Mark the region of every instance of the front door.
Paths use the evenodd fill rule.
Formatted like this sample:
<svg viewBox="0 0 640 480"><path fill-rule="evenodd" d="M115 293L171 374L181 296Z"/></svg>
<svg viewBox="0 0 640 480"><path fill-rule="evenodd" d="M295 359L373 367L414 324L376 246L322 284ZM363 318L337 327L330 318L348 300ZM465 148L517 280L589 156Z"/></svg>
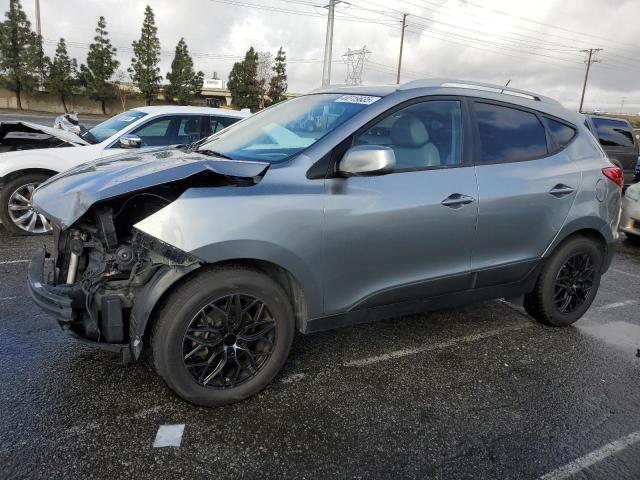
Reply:
<svg viewBox="0 0 640 480"><path fill-rule="evenodd" d="M440 99L420 102L398 109L354 137L353 143L385 145L393 148L396 158L396 171L384 175L329 179L326 184L326 221L324 233L325 255L325 311L327 315L346 310L353 310L433 296L469 288L471 259L477 212L477 188L473 166L464 161L463 142L463 105L458 99Z"/></svg>

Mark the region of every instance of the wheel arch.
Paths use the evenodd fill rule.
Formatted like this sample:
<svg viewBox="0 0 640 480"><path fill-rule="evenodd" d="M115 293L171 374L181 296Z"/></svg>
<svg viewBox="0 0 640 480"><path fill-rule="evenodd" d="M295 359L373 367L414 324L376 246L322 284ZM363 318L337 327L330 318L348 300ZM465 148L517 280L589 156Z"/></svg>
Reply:
<svg viewBox="0 0 640 480"><path fill-rule="evenodd" d="M25 168L8 172L4 177L0 178L0 184L5 184L21 176L32 174L43 174L52 177L60 172L54 170L43 168L34 167L32 168Z"/></svg>
<svg viewBox="0 0 640 480"><path fill-rule="evenodd" d="M288 270L281 266L269 261L251 258L236 258L213 263L206 263L183 270L168 267L159 275L148 282L149 288L145 287L141 293L142 298L132 310L132 318L135 323L136 336L148 339L148 335L152 330L159 311L174 291L204 269L223 268L239 268L251 270L258 270L276 281L289 297L294 312L296 328L303 333L307 330L308 312L305 293L296 277ZM134 354L137 358L139 351L134 347ZM131 335L133 341L135 335Z"/></svg>
<svg viewBox="0 0 640 480"><path fill-rule="evenodd" d="M551 257L555 251L568 241L576 237L584 237L593 241L597 244L603 255L603 274L608 268L611 261L613 250L612 246L613 238L609 239L603 232L603 224L606 229L606 223L601 220L602 226L595 222L591 225L586 225L576 224L572 229L563 230L545 252L543 256L545 260Z"/></svg>

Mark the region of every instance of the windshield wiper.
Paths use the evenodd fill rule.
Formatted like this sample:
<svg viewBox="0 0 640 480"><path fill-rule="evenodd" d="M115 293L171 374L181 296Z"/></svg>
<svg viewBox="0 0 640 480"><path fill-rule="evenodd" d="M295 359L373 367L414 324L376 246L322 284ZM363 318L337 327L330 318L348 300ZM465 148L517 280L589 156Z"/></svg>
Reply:
<svg viewBox="0 0 640 480"><path fill-rule="evenodd" d="M212 156L221 157L219 158L231 160L233 159L229 156L220 152L208 149L205 149L201 150L196 150L197 153L201 153L205 155Z"/></svg>

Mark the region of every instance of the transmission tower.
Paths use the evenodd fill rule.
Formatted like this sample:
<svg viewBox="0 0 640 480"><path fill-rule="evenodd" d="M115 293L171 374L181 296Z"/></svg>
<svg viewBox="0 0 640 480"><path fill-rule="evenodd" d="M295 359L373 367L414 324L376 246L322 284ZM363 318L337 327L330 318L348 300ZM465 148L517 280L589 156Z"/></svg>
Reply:
<svg viewBox="0 0 640 480"><path fill-rule="evenodd" d="M347 65L347 72L345 82L348 85L358 85L362 83L362 75L365 62L368 54L373 53L365 48L367 46L363 46L360 50L354 50L348 49L347 53L343 54L343 57Z"/></svg>

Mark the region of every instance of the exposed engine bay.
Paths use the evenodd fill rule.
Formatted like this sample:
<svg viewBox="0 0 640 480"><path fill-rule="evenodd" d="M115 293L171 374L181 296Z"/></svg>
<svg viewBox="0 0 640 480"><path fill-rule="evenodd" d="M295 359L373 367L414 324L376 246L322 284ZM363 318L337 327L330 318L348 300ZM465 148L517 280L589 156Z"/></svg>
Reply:
<svg viewBox="0 0 640 480"><path fill-rule="evenodd" d="M56 117L53 128L29 122L19 121L8 121L0 122L0 153L13 151L86 145L98 143L98 141L84 126L80 124L76 113L72 112Z"/></svg>
<svg viewBox="0 0 640 480"><path fill-rule="evenodd" d="M61 325L83 339L116 347L141 344L141 332L136 323L134 308L138 297L144 297L143 290L164 277L179 278L202 265L200 260L136 229L132 226L170 204L189 188L200 187L249 185L223 177L205 173L98 203L69 228L62 230L54 226L54 245L52 270L49 274L51 293L70 298L73 313L69 319L61 320ZM139 350L132 352L137 359Z"/></svg>

